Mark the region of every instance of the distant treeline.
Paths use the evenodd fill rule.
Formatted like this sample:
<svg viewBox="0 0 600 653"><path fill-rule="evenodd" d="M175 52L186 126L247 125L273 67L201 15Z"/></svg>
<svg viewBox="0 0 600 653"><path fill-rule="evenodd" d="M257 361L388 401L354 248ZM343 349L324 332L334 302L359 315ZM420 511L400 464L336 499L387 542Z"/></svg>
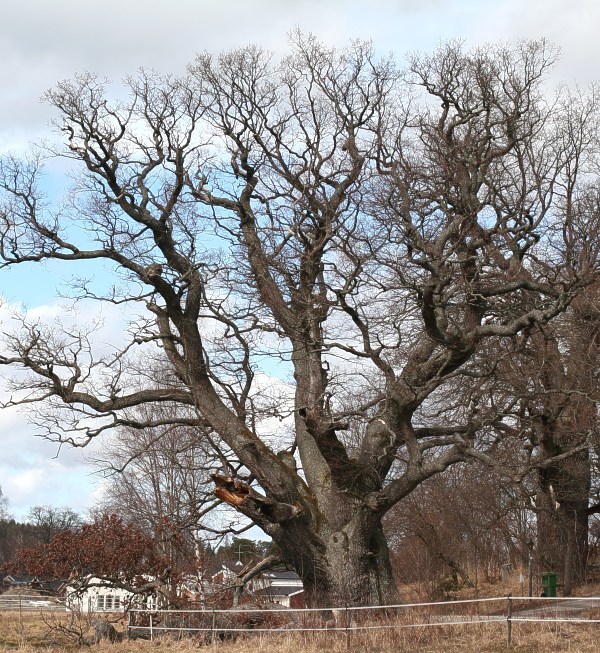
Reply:
<svg viewBox="0 0 600 653"><path fill-rule="evenodd" d="M3 565L10 561L14 558L16 551L23 547L33 546L40 541L41 532L41 528L32 524L19 522L12 518L0 520L0 565Z"/></svg>

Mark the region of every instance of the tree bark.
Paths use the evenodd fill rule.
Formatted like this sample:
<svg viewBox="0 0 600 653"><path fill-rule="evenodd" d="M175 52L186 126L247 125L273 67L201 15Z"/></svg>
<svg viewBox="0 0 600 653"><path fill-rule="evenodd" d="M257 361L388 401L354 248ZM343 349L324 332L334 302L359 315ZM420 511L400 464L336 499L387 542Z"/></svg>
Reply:
<svg viewBox="0 0 600 653"><path fill-rule="evenodd" d="M565 596L571 595L573 586L584 581L588 552L588 510L591 475L590 465L587 452L579 452L555 464L551 468L542 472L541 487L537 497L538 521L538 547L540 563L543 571L556 571L562 578Z"/></svg>
<svg viewBox="0 0 600 653"><path fill-rule="evenodd" d="M338 606L381 605L398 604L401 599L393 578L389 554L380 522L375 525L364 519L356 518L339 531L323 533L322 541L323 547L317 552L295 551L288 545L287 550L295 558L301 558L294 566L302 578L307 596L308 605L333 607Z"/></svg>
<svg viewBox="0 0 600 653"><path fill-rule="evenodd" d="M363 503L358 501L335 502L330 497L321 503L325 506L315 521L310 514L288 514L276 524L265 523L264 528L279 546L283 553L283 560L299 574L303 581L309 606L382 605L399 603L401 599L394 581L389 552L380 516ZM265 500L258 494L258 499L248 487L231 479L214 475L217 486L215 494L238 509L248 510L256 500L260 505Z"/></svg>
<svg viewBox="0 0 600 653"><path fill-rule="evenodd" d="M549 391L544 399L544 417L539 427L540 442L546 457L557 456L557 460L539 470L538 513L538 546L541 564L548 571L557 571L562 577L565 595L571 595L573 586L584 581L588 555L589 505L592 472L589 453L590 435L597 430L597 408L594 400L597 390L596 374L599 342L600 312L597 307L598 287L592 286L588 292L576 298L566 316L567 333L561 333L560 328L547 334L537 351L540 360L541 376L544 388Z"/></svg>

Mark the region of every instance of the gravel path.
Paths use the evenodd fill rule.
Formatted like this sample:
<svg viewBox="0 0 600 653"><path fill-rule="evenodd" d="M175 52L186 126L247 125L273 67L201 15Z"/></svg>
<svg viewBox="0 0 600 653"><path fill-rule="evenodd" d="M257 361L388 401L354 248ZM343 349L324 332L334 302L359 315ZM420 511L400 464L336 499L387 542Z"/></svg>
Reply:
<svg viewBox="0 0 600 653"><path fill-rule="evenodd" d="M600 608L600 596L591 596L577 599L568 599L546 603L537 607L518 610L513 611L514 618L575 618L595 608Z"/></svg>

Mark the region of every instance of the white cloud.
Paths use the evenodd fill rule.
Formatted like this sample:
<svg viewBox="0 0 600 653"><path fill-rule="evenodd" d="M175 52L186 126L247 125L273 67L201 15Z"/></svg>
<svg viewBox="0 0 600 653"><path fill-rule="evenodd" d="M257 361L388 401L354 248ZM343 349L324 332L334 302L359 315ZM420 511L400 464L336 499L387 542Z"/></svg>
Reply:
<svg viewBox="0 0 600 653"><path fill-rule="evenodd" d="M94 484L90 469L84 465L84 458L92 454L94 449L102 446L101 439L82 449L74 449L68 446L62 447L41 437L34 437L40 430L28 420L27 410L12 407L0 411L0 485L4 494L9 500L9 513L22 520L32 505L67 505L80 512L93 506L98 490ZM28 318L51 322L56 320L65 324L68 320L81 326L98 318L98 307L90 303L79 305L77 314L69 315L64 306L55 301L31 308ZM102 309L101 326L95 334L95 348L100 351L111 350L122 343L126 317L121 310L110 305ZM14 325L12 314L15 307L5 303L0 308L0 323L2 331L10 331ZM8 397L6 390L0 390L0 400L6 401Z"/></svg>
<svg viewBox="0 0 600 653"><path fill-rule="evenodd" d="M431 49L442 39L464 38L471 44L503 39L546 36L562 47L565 54L560 69L564 77L586 82L594 75L598 50L596 30L600 17L600 4L593 0L579 0L575 3L564 0L477 0L375 0L367 3L362 0L304 0L300 2L269 0L214 2L207 0L175 0L171 2L150 4L142 0L105 0L101 5L77 0L24 0L5 4L0 29L0 87L4 96L0 108L0 148L15 147L32 137L39 136L52 112L38 100L44 91L58 81L88 69L117 80L143 66L181 73L199 50L217 52L257 41L269 49L285 50L286 34L296 26L316 34L329 43L343 45L351 38L371 38L381 51L393 50L401 55L416 48Z"/></svg>
<svg viewBox="0 0 600 653"><path fill-rule="evenodd" d="M379 52L395 51L400 56L414 49L431 50L441 40L463 37L469 46L501 39L545 36L562 48L563 55L553 78L585 84L596 76L599 49L596 25L600 24L600 4L595 0L502 0L337 0L306 0L295 2L268 0L215 2L208 0L173 0L168 3L149 3L145 0L106 0L96 3L73 0L26 0L3 4L0 28L0 89L0 151L23 149L28 142L48 133L47 124L53 112L39 100L43 92L59 80L89 69L118 81L142 65L180 74L199 50L216 52L253 42L284 52L287 32L297 26L335 45L344 45L352 38L371 38ZM81 462L82 452L64 449L56 460L56 445L31 436L35 429L14 410L0 412L0 482L15 514L22 516L31 504L62 503L80 509L92 501L95 491ZM39 318L62 316L63 310L53 297L63 275L62 267L49 264L41 271L24 268L0 273L0 292L12 302L24 301ZM108 345L120 342L123 320L118 310L106 309L99 341ZM273 420L263 426L277 433L280 425ZM79 320L89 317L89 310L84 308ZM48 183L57 185L57 174ZM283 381L276 391L285 390Z"/></svg>
<svg viewBox="0 0 600 653"><path fill-rule="evenodd" d="M46 505L69 506L80 512L84 512L92 505L95 488L88 469L82 465L82 451L63 448L57 458L58 448L56 444L33 436L34 429L22 415L11 409L0 412L0 483L3 493L9 500L9 512L18 519L23 519L32 505Z"/></svg>

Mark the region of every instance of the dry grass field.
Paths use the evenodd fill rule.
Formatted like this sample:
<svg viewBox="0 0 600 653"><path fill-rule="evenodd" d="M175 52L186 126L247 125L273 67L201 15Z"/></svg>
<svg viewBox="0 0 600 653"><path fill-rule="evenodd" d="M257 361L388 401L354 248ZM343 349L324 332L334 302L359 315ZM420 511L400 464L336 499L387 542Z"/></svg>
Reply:
<svg viewBox="0 0 600 653"><path fill-rule="evenodd" d="M507 653L596 653L600 648L600 624L534 623L513 623L513 645L508 647L506 620L493 623L478 623L459 626L440 626L421 628L397 628L393 630L352 631L348 637L345 632L295 633L255 633L239 637L234 641L210 641L210 637L185 637L173 636L155 637L153 641L143 640L125 640L114 644L106 641L94 645L89 649L101 653L190 653L195 650L210 653L342 653L349 651L360 653ZM18 650L23 653L73 651L92 639L94 631L90 619L76 619L61 611L50 613L24 613L14 612L0 612L0 651ZM504 614L506 603L483 603L477 610L479 614ZM599 594L597 586L580 589L580 595ZM505 595L519 588L496 587L496 595ZM115 615L114 627L122 632L126 624ZM580 617L600 619L600 608ZM450 613L463 614L463 606L457 605ZM466 611L475 609L463 603ZM404 597L411 601L417 597Z"/></svg>
<svg viewBox="0 0 600 653"><path fill-rule="evenodd" d="M373 637L353 636L348 646L344 636L322 635L267 635L257 634L241 638L234 642L216 642L212 644L201 644L198 640L164 637L149 641L141 640L116 643L103 642L91 648L98 653L187 653L204 650L210 653L342 653L349 651L360 653L509 653L598 653L598 625L519 625L515 627L513 647L509 647L506 642L506 629L504 625L486 625L457 630L453 627L436 628L402 631ZM72 644L51 640L42 635L42 629L34 619L25 621L25 634L3 619L0 638L0 651L16 650L26 653L44 651L51 653L78 649Z"/></svg>
<svg viewBox="0 0 600 653"><path fill-rule="evenodd" d="M402 629L367 635L353 633L348 642L344 634L266 634L258 633L241 637L236 641L207 643L196 638L161 637L153 640L127 640L117 643L103 642L91 648L98 653L188 653L201 650L218 653L341 653L348 651L378 653L504 653L511 651L517 653L596 653L598 649L598 624L515 624L513 628L513 647L508 647L506 640L506 623L472 625L464 627L450 626L426 628ZM51 653L78 649L77 645L55 629L60 622L36 615L24 615L20 620L18 614L0 614L0 651L16 650L26 653L41 651ZM66 624L66 617L61 616L62 622Z"/></svg>

